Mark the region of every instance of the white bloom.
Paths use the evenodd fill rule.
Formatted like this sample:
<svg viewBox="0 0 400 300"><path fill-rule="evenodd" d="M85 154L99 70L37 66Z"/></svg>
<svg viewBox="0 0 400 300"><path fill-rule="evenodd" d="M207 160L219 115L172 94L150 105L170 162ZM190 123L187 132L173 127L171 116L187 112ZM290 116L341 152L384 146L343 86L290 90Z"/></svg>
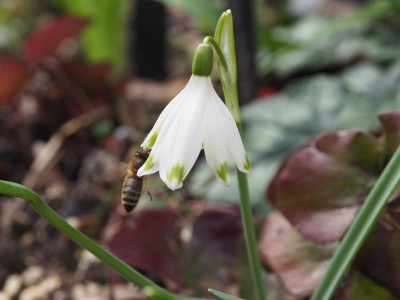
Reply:
<svg viewBox="0 0 400 300"><path fill-rule="evenodd" d="M145 149L152 149L147 161L138 171L138 177L159 171L161 178L172 191L181 187L183 181L193 166L202 148L204 148L207 161L218 181L228 185L230 181L228 170L228 160L233 159L240 171L247 173L251 168L238 130L232 115L214 90L209 76L192 75L187 85L167 106L159 117L153 128L141 145Z"/></svg>

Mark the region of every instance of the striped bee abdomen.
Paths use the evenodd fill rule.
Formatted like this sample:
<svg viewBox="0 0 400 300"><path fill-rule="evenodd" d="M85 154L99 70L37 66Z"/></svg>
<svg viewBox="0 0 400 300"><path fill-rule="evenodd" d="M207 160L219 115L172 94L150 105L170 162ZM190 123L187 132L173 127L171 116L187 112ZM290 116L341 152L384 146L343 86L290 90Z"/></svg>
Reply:
<svg viewBox="0 0 400 300"><path fill-rule="evenodd" d="M124 207L127 212L131 212L136 206L140 198L143 186L143 178L137 176L137 172L140 167L144 164L148 156L148 152L137 151L134 158L130 162L128 167L127 174L124 180L122 187L121 197L121 201Z"/></svg>
<svg viewBox="0 0 400 300"><path fill-rule="evenodd" d="M143 185L143 181L141 178L137 178L131 177L133 178L127 178L124 182L122 189L122 195L121 200L124 207L127 212L129 212L133 210L136 206L138 202L141 195Z"/></svg>

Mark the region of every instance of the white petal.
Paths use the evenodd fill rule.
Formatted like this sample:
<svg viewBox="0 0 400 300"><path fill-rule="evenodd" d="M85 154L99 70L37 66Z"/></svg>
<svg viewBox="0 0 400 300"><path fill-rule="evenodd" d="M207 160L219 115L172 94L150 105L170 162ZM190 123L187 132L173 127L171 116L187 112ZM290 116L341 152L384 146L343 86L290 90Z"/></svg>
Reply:
<svg viewBox="0 0 400 300"><path fill-rule="evenodd" d="M175 114L178 109L179 109L180 103L184 100L187 95L190 88L191 83L193 80L192 76L188 83L182 91L173 99L169 103L164 109L158 118L155 124L141 145L145 149L151 149L157 139L160 132L161 128L165 122L169 114Z"/></svg>
<svg viewBox="0 0 400 300"><path fill-rule="evenodd" d="M151 174L157 172L159 168L159 161L154 159L154 154L150 154L145 163L137 172L137 176L141 177L145 175Z"/></svg>
<svg viewBox="0 0 400 300"><path fill-rule="evenodd" d="M142 145L145 148L152 148L149 158L143 166L138 170L138 177L159 171L161 179L165 182L170 189L174 190L181 187L183 181L193 166L203 145L208 163L220 183L229 184L228 161L232 157L240 171L249 172L250 166L236 124L230 112L216 93L209 77L192 76L186 87L166 107Z"/></svg>
<svg viewBox="0 0 400 300"><path fill-rule="evenodd" d="M222 99L214 99L213 95L210 91L209 97L207 100L207 107L205 115L206 119L204 138L204 150L207 162L219 182L226 185L230 185L230 178L228 170L228 162L230 158L230 155L227 148L226 131L222 118L220 114L217 101L221 103Z"/></svg>
<svg viewBox="0 0 400 300"><path fill-rule="evenodd" d="M179 95L181 99L176 107L168 112L164 119L156 140L151 151L150 156L153 160L146 167L146 163L138 172L139 176L153 173L159 170L161 179L166 183L169 188L173 190L182 186L182 182L194 164L198 156L201 149L203 134L203 121L204 97L207 91L206 77L192 76L187 86Z"/></svg>
<svg viewBox="0 0 400 300"><path fill-rule="evenodd" d="M144 165L137 172L138 176L142 176L154 173L158 171L161 158L167 153L166 149L171 142L171 138L169 133L172 125L180 114L182 114L185 108L182 104L190 95L193 91L192 85L195 78L192 76L185 87L165 108L160 115L152 129L144 141L141 146L145 149L152 148L149 157Z"/></svg>
<svg viewBox="0 0 400 300"><path fill-rule="evenodd" d="M216 105L220 115L225 131L226 137L227 149L230 155L233 159L239 170L245 173L249 172L251 168L249 160L246 153L237 127L233 117L229 110L221 100L213 89L213 94L211 98Z"/></svg>

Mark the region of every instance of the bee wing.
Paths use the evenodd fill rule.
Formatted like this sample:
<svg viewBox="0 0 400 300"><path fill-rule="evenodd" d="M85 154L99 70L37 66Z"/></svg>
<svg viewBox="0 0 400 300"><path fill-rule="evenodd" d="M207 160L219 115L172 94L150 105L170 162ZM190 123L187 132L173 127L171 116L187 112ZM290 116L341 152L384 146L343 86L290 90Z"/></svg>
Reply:
<svg viewBox="0 0 400 300"><path fill-rule="evenodd" d="M118 168L117 172L118 172L120 176L118 177L122 177L126 175L127 173L128 165L129 165L128 163L120 162L118 166Z"/></svg>

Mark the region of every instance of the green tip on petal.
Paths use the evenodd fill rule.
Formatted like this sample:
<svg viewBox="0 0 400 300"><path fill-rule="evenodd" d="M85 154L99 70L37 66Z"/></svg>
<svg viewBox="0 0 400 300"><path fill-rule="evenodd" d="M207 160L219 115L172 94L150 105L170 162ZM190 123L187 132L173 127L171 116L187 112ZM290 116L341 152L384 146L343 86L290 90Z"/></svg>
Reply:
<svg viewBox="0 0 400 300"><path fill-rule="evenodd" d="M184 167L185 166L179 164L174 165L171 170L167 172L167 178L171 183L174 179L175 180L178 182L179 185L183 180L185 172Z"/></svg>
<svg viewBox="0 0 400 300"><path fill-rule="evenodd" d="M144 171L147 171L153 168L154 167L153 156L150 154L146 161L144 165Z"/></svg>
<svg viewBox="0 0 400 300"><path fill-rule="evenodd" d="M229 174L228 170L228 166L227 162L225 162L221 164L219 169L217 169L217 173L220 178L225 182L227 182L228 178L228 174Z"/></svg>
<svg viewBox="0 0 400 300"><path fill-rule="evenodd" d="M245 162L244 166L243 166L245 170L250 171L251 169L251 165L248 157L246 153L245 155Z"/></svg>
<svg viewBox="0 0 400 300"><path fill-rule="evenodd" d="M205 43L201 43L197 48L194 55L192 66L192 71L193 75L202 76L210 76L211 73L213 68L213 51L211 46Z"/></svg>
<svg viewBox="0 0 400 300"><path fill-rule="evenodd" d="M147 143L147 148L152 148L154 145L156 141L158 136L158 132L155 132L150 138Z"/></svg>

